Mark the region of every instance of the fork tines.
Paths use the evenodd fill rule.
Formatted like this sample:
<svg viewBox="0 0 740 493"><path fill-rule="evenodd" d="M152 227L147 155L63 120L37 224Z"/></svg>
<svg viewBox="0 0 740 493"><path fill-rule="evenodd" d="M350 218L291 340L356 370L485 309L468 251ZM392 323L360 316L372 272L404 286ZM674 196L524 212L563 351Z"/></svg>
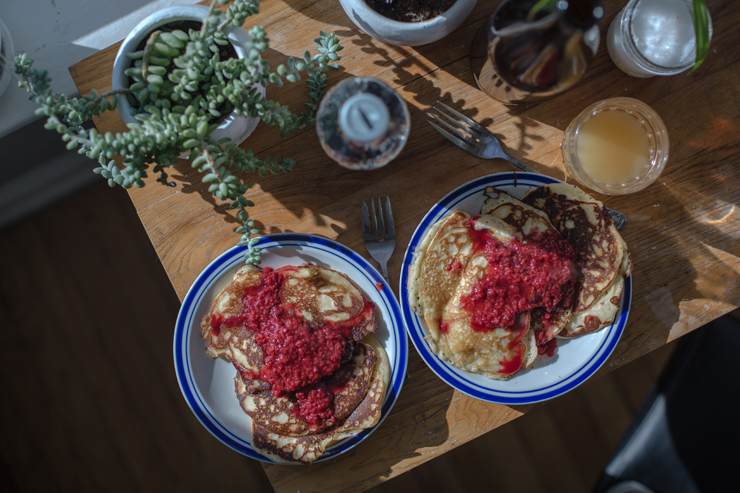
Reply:
<svg viewBox="0 0 740 493"><path fill-rule="evenodd" d="M381 197L378 197L378 212L376 215L375 202L371 197L371 205L372 217L371 217L365 200L363 200L362 211L363 233L365 245L371 256L380 264L383 276L388 283L387 263L395 247L396 236L394 222L389 198L386 194L385 207L382 206ZM378 216L380 219L380 228L378 222Z"/></svg>
<svg viewBox="0 0 740 493"><path fill-rule="evenodd" d="M389 196L387 194L384 207L381 202L382 198L379 196L377 200L378 204L378 212L376 215L375 202L374 198L370 198L371 206L371 215L368 210L366 199L363 199L362 213L363 231L366 240L370 239L377 240L389 239L395 238L395 229Z"/></svg>
<svg viewBox="0 0 740 493"><path fill-rule="evenodd" d="M429 121L432 126L443 135L457 145L465 149L472 146L473 150L481 145L480 138L488 132L486 129L473 120L443 103L437 100L437 104L441 107L433 106L437 113L430 113L430 116L437 122L449 130L449 132L433 122ZM457 118L453 118L450 114ZM466 125L460 122L464 122Z"/></svg>

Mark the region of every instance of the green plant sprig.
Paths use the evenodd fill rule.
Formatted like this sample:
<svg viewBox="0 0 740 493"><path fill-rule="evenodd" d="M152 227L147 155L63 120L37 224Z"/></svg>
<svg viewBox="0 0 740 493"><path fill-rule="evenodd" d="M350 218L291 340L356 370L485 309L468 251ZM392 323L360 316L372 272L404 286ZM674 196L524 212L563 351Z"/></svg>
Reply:
<svg viewBox="0 0 740 493"><path fill-rule="evenodd" d="M129 54L133 65L124 72L132 81L128 89L107 92L101 95L94 91L79 98L71 98L53 93L48 71L32 69L33 61L25 54L16 57L15 70L20 77L19 86L31 93L30 98L40 106L36 113L47 117L45 128L59 132L70 150L76 149L101 164L93 171L108 180L109 186L142 187L151 163L160 183L173 187L166 170L186 154L192 167L203 173L202 181L217 199L232 201L230 209L238 209L237 216L242 225L235 230L242 235L238 245L248 247L245 256L246 263L260 263L261 251L255 244L258 233L245 208L255 205L243 196L250 187L237 175L256 171L260 174L289 172L296 164L288 157L258 159L252 150L246 151L227 139L216 140L211 134L218 128L220 118L233 112L241 116L258 117L266 124L277 128L284 137L314 123L318 104L327 89L327 69L336 69L342 47L334 33L321 32L315 40L318 53L312 56L308 50L302 59L290 58L273 71L261 56L268 48L268 39L263 27L255 26L249 32L249 40L245 46L247 57L221 59L222 47L230 44L222 30L227 26L242 26L248 17L258 12L259 0L213 0L199 30L154 31L142 50ZM255 87L299 82L306 73L309 92L305 111L295 115L286 107L263 96ZM138 123L128 125L128 132L99 134L95 128L87 130L83 125L94 117L117 108L119 97L126 97ZM223 5L231 3L225 13L215 7L216 3ZM115 157L123 157L119 166Z"/></svg>
<svg viewBox="0 0 740 493"><path fill-rule="evenodd" d="M709 31L709 21L707 8L704 0L693 0L693 19L696 42L696 61L693 67L687 74L693 73L704 61L708 55L710 42Z"/></svg>
<svg viewBox="0 0 740 493"><path fill-rule="evenodd" d="M528 13L527 18L528 21L532 21L538 12L539 13L541 10L546 9L550 11L554 11L556 5L559 0L538 0L531 8Z"/></svg>

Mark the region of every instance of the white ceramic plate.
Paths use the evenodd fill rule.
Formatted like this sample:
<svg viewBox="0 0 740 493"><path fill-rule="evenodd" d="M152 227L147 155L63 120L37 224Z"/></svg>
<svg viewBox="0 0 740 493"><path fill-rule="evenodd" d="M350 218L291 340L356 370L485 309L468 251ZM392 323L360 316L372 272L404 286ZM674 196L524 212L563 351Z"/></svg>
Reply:
<svg viewBox="0 0 740 493"><path fill-rule="evenodd" d="M205 344L201 337L200 321L207 313L215 297L232 279L234 274L243 264L243 255L246 247L235 247L215 259L197 278L184 300L177 320L174 338L174 359L177 378L186 401L200 422L220 441L240 453L265 462L272 462L253 449L250 418L242 411L234 390L235 367L222 359L214 360L205 352ZM333 269L349 276L370 298L377 306L376 318L379 331L374 335L387 352L392 370L391 380L383 406L381 420L375 428L364 430L356 436L332 445L317 462L329 459L354 447L371 433L389 413L399 394L406 372L408 348L399 306L394 295L377 270L362 257L345 246L325 238L301 234L277 234L260 237L258 245L263 248L262 266L271 267L309 263Z"/></svg>
<svg viewBox="0 0 740 493"><path fill-rule="evenodd" d="M531 368L520 370L511 380L499 381L458 369L439 359L430 349L424 337L428 332L424 322L410 309L408 286L409 269L416 248L430 227L451 210L459 210L478 216L485 200L484 191L487 186L493 186L519 199L530 189L541 185L560 182L554 178L530 173L511 172L491 175L479 178L459 187L451 192L430 209L414 233L405 254L402 267L399 290L404 321L411 340L426 363L440 378L457 390L479 399L509 405L534 403L558 396L576 387L590 377L607 359L616 345L627 321L632 293L632 277L626 278L620 309L612 325L596 333L572 339L557 339L557 349L553 357L539 357Z"/></svg>

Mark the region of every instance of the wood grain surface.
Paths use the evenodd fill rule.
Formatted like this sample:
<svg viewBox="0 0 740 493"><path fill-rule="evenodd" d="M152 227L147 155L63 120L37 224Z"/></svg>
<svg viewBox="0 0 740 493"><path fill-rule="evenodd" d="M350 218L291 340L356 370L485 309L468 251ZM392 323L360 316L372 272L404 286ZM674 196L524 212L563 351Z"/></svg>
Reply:
<svg viewBox="0 0 740 493"><path fill-rule="evenodd" d="M261 178L255 175L247 196L257 204L249 212L264 233L297 232L328 236L370 258L363 246L359 210L363 198L388 193L392 199L399 245L389 264L391 285L397 285L402 256L411 234L427 210L450 190L480 176L513 169L507 162L479 160L449 143L425 122L429 107L438 99L477 120L499 137L509 153L538 171L571 182L563 170L560 146L563 130L582 109L595 101L616 96L636 97L652 106L664 120L670 136L670 157L663 175L645 191L617 198L593 194L609 206L627 214L629 224L623 233L632 254L634 291L630 319L618 347L599 373L607 372L658 348L740 305L740 190L737 185L740 178L740 95L736 81L740 79L740 5L730 0L707 0L714 28L709 57L695 74L639 79L622 74L609 59L603 38L609 23L626 2L605 0L601 46L583 81L570 91L536 104L506 107L477 90L466 56L475 31L492 13L498 2L481 1L459 29L436 43L416 48L389 46L357 30L336 2L305 0L271 0L262 3L260 14L248 21L266 26L272 49L264 57L274 64L311 48L318 30L335 31L342 41L342 69L329 75L330 85L352 76L374 76L395 87L408 104L412 122L409 142L398 158L386 167L372 172L349 172L333 162L322 152L313 128L280 140L277 130L261 125L241 147L253 149L259 157L287 154L298 162L294 172ZM410 377L389 417L361 446L331 461L307 467L267 466L266 471L277 491L361 491L419 465L531 410L533 406L513 407L484 403L455 392L440 381L411 349L409 360ZM130 191L130 196L180 300L205 266L237 241L236 222L226 205L211 198L197 173L182 161L171 173L179 185L165 189L150 175L144 188ZM69 68L81 92L109 89L115 45ZM299 111L306 89L297 86L276 90L268 88L269 95ZM100 132L126 129L117 115L109 114L95 122Z"/></svg>

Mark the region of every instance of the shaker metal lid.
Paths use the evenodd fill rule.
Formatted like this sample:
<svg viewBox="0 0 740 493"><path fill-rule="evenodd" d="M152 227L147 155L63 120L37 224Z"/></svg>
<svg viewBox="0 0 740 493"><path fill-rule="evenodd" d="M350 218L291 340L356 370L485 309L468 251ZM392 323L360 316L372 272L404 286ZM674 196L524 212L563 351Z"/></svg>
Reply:
<svg viewBox="0 0 740 493"><path fill-rule="evenodd" d="M357 142L370 142L384 135L389 127L390 113L385 103L377 96L367 93L358 93L348 99L341 107L339 111L339 127L348 139Z"/></svg>

